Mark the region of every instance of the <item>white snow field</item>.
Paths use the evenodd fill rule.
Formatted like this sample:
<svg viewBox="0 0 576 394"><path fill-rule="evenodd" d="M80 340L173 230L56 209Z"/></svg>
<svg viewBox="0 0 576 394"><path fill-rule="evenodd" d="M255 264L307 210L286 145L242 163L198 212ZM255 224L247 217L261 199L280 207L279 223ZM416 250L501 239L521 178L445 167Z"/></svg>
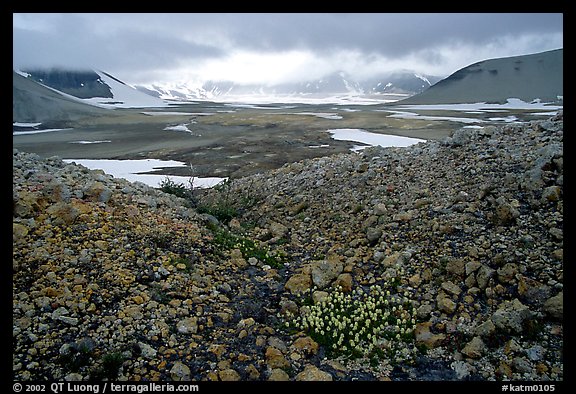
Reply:
<svg viewBox="0 0 576 394"><path fill-rule="evenodd" d="M167 175L143 174L143 172L148 172L165 167L176 167L187 166L187 164L179 161L150 159L132 160L96 159L63 159L68 163L74 163L82 165L90 169L101 169L106 173L118 178L123 178L132 182L141 182L153 187L160 187L161 182L168 178L176 183L181 183L188 187L189 181L193 181L193 188L210 188L225 180L227 178L209 177L205 178Z"/></svg>
<svg viewBox="0 0 576 394"><path fill-rule="evenodd" d="M405 147L422 142L426 142L426 140L408 137L397 136L395 135L373 133L361 129L344 128L342 129L330 129L326 131L332 134L332 139L346 141L358 142L367 145L357 146L350 149L353 151L359 151L369 146L396 147Z"/></svg>

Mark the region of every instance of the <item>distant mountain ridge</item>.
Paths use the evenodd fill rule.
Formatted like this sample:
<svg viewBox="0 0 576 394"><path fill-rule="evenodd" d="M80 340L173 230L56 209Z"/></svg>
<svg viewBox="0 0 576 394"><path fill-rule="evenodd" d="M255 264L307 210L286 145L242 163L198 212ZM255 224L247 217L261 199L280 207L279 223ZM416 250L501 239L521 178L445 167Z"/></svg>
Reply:
<svg viewBox="0 0 576 394"><path fill-rule="evenodd" d="M442 78L437 76L422 75L409 71L403 70L388 73L384 73L378 76L358 81L354 79L349 75L343 72L336 72L319 79L290 83L281 83L273 85L255 84L240 84L229 81L208 81L201 84L189 83L159 83L133 86L138 90L156 97L172 100L185 100L206 99L222 97L229 95L281 95L334 94L375 94L388 93L412 95L422 92Z"/></svg>
<svg viewBox="0 0 576 394"><path fill-rule="evenodd" d="M58 68L41 69L37 68L20 70L21 74L41 84L82 99L87 99L94 102L96 98L111 99L116 99L110 85L116 83L158 99L183 101L220 98L232 95L299 95L322 94L327 95L350 94L401 94L409 96L423 92L442 78L437 76L423 75L407 70L401 70L385 73L361 80L356 80L345 72L335 72L318 79L291 83L281 83L273 85L259 84L241 84L230 81L207 81L200 84L193 81L180 83L166 82L130 86L106 72L93 70L78 70ZM106 100L100 100L100 103L106 103Z"/></svg>
<svg viewBox="0 0 576 394"><path fill-rule="evenodd" d="M441 79L441 77L426 75L421 75L411 71L405 70L383 73L377 76L358 81L353 78L345 72L335 72L318 79L300 82L288 83L281 83L273 85L257 84L241 84L230 81L207 81L203 83L189 82L179 83L167 82L130 86L106 72L93 70L78 70L58 68L40 69L21 69L21 74L41 84L82 99L91 99L100 98L115 99L110 84L103 80L108 78L118 83L155 98L182 101L205 99L209 99L231 95L265 95L350 94L402 94L410 96L422 92Z"/></svg>
<svg viewBox="0 0 576 394"><path fill-rule="evenodd" d="M539 53L512 57L491 59L475 63L461 69L435 84L429 89L406 99L396 102L396 104L444 104L485 102L504 103L510 98L517 98L527 102L538 100L545 102L557 102L563 98L563 48Z"/></svg>

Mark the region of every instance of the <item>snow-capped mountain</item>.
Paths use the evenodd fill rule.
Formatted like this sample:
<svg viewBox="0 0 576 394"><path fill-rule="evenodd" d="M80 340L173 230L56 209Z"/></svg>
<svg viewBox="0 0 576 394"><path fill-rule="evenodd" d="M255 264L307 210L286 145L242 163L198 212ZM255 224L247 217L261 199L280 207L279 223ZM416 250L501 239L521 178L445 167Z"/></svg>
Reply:
<svg viewBox="0 0 576 394"><path fill-rule="evenodd" d="M420 93L426 90L431 86L440 81L443 78L437 76L425 75L413 72L413 71L402 70L389 73L372 78L363 82L367 93L394 93L412 95Z"/></svg>
<svg viewBox="0 0 576 394"><path fill-rule="evenodd" d="M134 88L143 93L165 100L185 101L201 99L210 99L221 96L230 95L235 86L235 83L225 81L216 83L211 81L203 83L199 83L192 81L175 83L173 82L161 82L143 85L134 85Z"/></svg>
<svg viewBox="0 0 576 394"><path fill-rule="evenodd" d="M259 84L240 84L230 81L205 81L161 82L131 86L105 72L96 70L69 70L52 68L54 69L33 69L20 71L20 74L43 85L78 98L89 104L110 108L149 107L167 106L169 101L222 100L228 97L243 96L261 97L270 96L323 96L397 94L411 96L422 92L441 79L440 77L419 74L405 70L386 73L368 79L358 80L342 71L332 73L319 79L297 82L271 85Z"/></svg>
<svg viewBox="0 0 576 394"><path fill-rule="evenodd" d="M357 95L368 94L403 94L409 96L422 92L442 78L435 76L423 75L408 71L397 71L380 75L369 79L356 80L344 72L336 72L319 79L293 83L285 83L273 85L249 84L239 84L229 81L208 81L203 83L193 82L171 83L156 83L144 85L135 85L135 88L144 93L167 100L197 100L222 98L226 96L234 96L249 95L254 96L277 95L292 95L292 96L317 94L326 95L353 94Z"/></svg>
<svg viewBox="0 0 576 394"><path fill-rule="evenodd" d="M70 70L58 68L50 69L29 69L15 71L19 74L57 91L81 99L86 103L102 107L119 108L144 107L160 107L168 105L163 100L153 97L134 88L105 72L96 70Z"/></svg>

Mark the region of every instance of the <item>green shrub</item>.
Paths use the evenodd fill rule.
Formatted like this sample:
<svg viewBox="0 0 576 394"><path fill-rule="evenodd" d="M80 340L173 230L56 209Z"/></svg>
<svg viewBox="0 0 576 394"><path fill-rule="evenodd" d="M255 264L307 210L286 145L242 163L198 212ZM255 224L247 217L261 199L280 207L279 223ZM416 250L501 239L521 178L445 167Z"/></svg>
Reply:
<svg viewBox="0 0 576 394"><path fill-rule="evenodd" d="M159 187L160 185L160 190L166 193L172 194L182 198L191 198L192 192L191 188L186 187L183 183L177 183L170 179L171 178L166 177L165 179L160 182Z"/></svg>
<svg viewBox="0 0 576 394"><path fill-rule="evenodd" d="M235 200L230 190L231 188L231 181L227 178L225 181L221 182L215 186L208 192L203 194L198 203L197 210L200 213L207 213L217 218L220 222L227 223L232 219L238 216L238 211L235 206Z"/></svg>
<svg viewBox="0 0 576 394"><path fill-rule="evenodd" d="M238 190L232 190L232 181L229 179L224 180L209 190L198 193L197 211L200 213L207 213L215 217L220 221L227 224L231 219L241 216L243 212L254 206L262 198L254 191L253 180L248 186Z"/></svg>
<svg viewBox="0 0 576 394"><path fill-rule="evenodd" d="M238 216L238 212L236 208L229 203L230 202L219 200L221 201L216 200L208 203L206 202L200 203L197 207L197 213L206 213L213 216L223 223L228 223L232 219Z"/></svg>

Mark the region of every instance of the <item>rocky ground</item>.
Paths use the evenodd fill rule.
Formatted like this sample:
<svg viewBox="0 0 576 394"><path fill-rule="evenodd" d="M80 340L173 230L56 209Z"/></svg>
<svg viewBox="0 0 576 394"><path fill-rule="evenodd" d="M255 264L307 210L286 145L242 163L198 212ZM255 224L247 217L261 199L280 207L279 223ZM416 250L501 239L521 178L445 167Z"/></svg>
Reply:
<svg viewBox="0 0 576 394"><path fill-rule="evenodd" d="M13 379L18 380L64 380L113 379L122 380L563 380L563 117L561 113L552 119L518 125L457 130L451 137L403 148L368 148L361 152L295 162L273 171L239 179L217 189L196 192L193 198L180 198L140 184L117 179L101 172L15 150L13 157ZM319 333L291 324L295 316L309 316L313 307L323 307L337 289L356 299L392 282L391 293L382 293L380 306L401 298L409 316L397 338L402 344L399 355L385 351L396 345L384 335L372 337L377 357L352 357L337 346L330 350ZM374 321L382 320L383 306L370 317Z"/></svg>

